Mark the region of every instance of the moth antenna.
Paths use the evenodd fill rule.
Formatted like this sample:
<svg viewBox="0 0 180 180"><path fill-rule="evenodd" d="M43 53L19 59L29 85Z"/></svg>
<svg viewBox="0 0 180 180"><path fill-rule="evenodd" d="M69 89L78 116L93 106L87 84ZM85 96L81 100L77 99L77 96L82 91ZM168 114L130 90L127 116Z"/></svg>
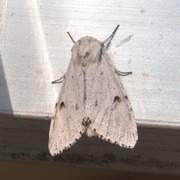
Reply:
<svg viewBox="0 0 180 180"><path fill-rule="evenodd" d="M75 40L74 40L69 32L69 30L67 33L71 39L74 44L75 42Z"/></svg>
<svg viewBox="0 0 180 180"><path fill-rule="evenodd" d="M103 45L104 44L107 42L109 43L106 45L106 50L108 48L116 32L120 25L117 25L117 26L110 36L103 41ZM109 41L110 42L108 42L108 41Z"/></svg>

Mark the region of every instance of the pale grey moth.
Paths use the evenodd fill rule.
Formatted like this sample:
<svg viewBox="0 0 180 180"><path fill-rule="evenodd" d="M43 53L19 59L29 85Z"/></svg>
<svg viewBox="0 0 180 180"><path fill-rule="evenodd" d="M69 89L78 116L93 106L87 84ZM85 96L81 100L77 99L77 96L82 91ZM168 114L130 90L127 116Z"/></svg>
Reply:
<svg viewBox="0 0 180 180"><path fill-rule="evenodd" d="M137 128L133 111L130 102L122 84L119 76L124 76L129 74L132 72L121 72L116 69L107 53L107 49L119 26L119 24L111 35L107 39L102 42L92 37L87 36L82 38L75 42L73 38L70 36L75 45L72 48L72 56L66 73L59 80L62 84L61 91L55 107L55 114L51 121L49 136L49 150L52 156L60 153L65 149L69 148L73 144L81 137L83 133L90 137L93 136L97 136L112 143L114 143L122 147L133 148L135 145L138 138L137 132Z"/></svg>

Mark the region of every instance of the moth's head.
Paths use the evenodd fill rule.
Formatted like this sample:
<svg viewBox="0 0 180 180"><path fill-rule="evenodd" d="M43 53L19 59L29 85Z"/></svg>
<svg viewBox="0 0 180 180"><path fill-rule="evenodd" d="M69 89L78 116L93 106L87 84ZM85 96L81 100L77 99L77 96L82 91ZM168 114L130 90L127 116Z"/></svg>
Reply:
<svg viewBox="0 0 180 180"><path fill-rule="evenodd" d="M104 42L99 41L96 39L92 37L87 36L82 38L77 41L74 40L69 32L67 32L72 41L73 41L74 45L72 48L72 60L76 63L80 64L84 66L87 64L98 60L101 61L102 56L106 54L106 50L107 50L119 26L118 24L117 26L110 36L103 41ZM106 44L105 46L103 45Z"/></svg>
<svg viewBox="0 0 180 180"><path fill-rule="evenodd" d="M74 58L72 59L77 59L79 63L80 60L83 64L85 60L86 61L94 61L99 60L100 56L101 57L103 46L104 46L103 43L92 37L87 36L85 37L84 37L75 42L75 43L72 49L72 55Z"/></svg>

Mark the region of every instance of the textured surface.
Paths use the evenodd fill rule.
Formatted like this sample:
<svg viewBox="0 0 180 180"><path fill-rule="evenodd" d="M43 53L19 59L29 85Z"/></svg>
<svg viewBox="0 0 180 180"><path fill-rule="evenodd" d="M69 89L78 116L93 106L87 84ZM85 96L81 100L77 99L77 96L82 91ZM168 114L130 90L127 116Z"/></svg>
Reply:
<svg viewBox="0 0 180 180"><path fill-rule="evenodd" d="M9 0L4 4L0 36L0 52L1 56L0 63L1 72L0 81L0 112L13 112L15 114L38 115L52 115L60 85L52 85L51 81L57 79L66 71L71 55L70 50L73 44L66 33L69 30L74 38L76 40L84 36L89 35L101 40L109 35L117 24L121 25L114 39L112 47L130 34L134 34L133 38L123 46L118 49L114 59L115 64L120 71L133 70L133 75L122 79L127 90L134 109L136 118L143 122L173 124L179 122L179 114L180 107L178 98L179 96L179 73L178 75L180 51L179 46L180 38L179 34L180 24L179 18L180 14L180 1L176 0L166 2L162 1L155 1L151 2L147 1L107 1L104 5L101 0L84 1L76 0L60 1L56 0L48 1L42 0L22 1L18 1Z"/></svg>
<svg viewBox="0 0 180 180"><path fill-rule="evenodd" d="M124 151L107 144L104 146L101 141L89 138L85 139L84 138L62 157L59 158L59 162L64 162L87 165L94 164L102 166L111 167L149 171L153 168L156 172L169 173L180 173L180 164L179 131L168 127L178 128L180 124L179 121L180 103L179 99L180 95L179 61L180 57L180 0L141 1L107 0L106 2L98 0L85 1L75 0L53 0L49 1L45 0L33 0L29 1L23 0L0 0L0 140L1 144L0 149L0 159L3 159L52 161L48 154L47 146L48 138L49 122L44 119L38 119L37 116L52 116L55 104L61 85L52 85L51 82L63 75L67 68L71 54L70 50L73 45L71 40L65 32L70 31L75 40L87 35L92 36L100 40L105 39L112 31L117 24L121 25L113 41L109 53L123 39L134 33L130 41L119 48L114 56L114 63L119 70L124 71L132 71L133 75L122 78L126 90L133 107L138 124L144 124L149 128L139 128L140 134L138 143L135 149L131 151ZM13 114L19 116L6 118L3 113ZM159 124L165 129L160 130Z"/></svg>
<svg viewBox="0 0 180 180"><path fill-rule="evenodd" d="M66 167L60 166L51 166L43 164L17 163L4 163L0 162L0 170L1 178L4 180L11 180L9 179L17 180L21 179L32 180L36 180L41 179L45 180L54 179L65 179L72 180L76 179L81 180L87 179L85 180L97 180L101 179L106 180L117 180L121 179L128 180L145 180L143 179L150 180L179 180L179 176L158 175L152 174L135 173L123 172L119 170L115 170L98 168L99 169L91 168L86 168L70 166L64 166Z"/></svg>
<svg viewBox="0 0 180 180"><path fill-rule="evenodd" d="M86 167L117 169L123 171L147 172L151 173L170 174L176 174L180 175L180 131L175 129L169 129L149 128L139 127L138 129L139 139L135 148L131 149L119 148L119 146L108 143L97 138L82 137L76 144L59 156L52 157L49 153L48 148L48 132L50 124L50 121L43 121L43 119L11 118L9 116L5 116L0 119L0 160L31 162L37 162L59 165L65 165L69 168L69 165L76 165Z"/></svg>

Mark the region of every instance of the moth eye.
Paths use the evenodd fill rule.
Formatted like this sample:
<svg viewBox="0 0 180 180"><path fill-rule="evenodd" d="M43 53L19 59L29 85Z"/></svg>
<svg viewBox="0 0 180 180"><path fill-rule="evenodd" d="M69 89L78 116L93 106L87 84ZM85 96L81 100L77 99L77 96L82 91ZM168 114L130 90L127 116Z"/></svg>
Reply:
<svg viewBox="0 0 180 180"><path fill-rule="evenodd" d="M115 96L114 99L114 103L117 102L121 103L119 102L121 102L121 98L119 96Z"/></svg>

